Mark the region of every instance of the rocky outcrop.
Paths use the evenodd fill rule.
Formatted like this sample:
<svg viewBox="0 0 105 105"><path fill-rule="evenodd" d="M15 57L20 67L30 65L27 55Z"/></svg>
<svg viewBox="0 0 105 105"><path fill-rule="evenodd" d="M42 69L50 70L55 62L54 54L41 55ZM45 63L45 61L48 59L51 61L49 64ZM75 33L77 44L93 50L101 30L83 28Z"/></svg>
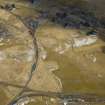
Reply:
<svg viewBox="0 0 105 105"><path fill-rule="evenodd" d="M97 40L97 37L86 37L82 38L74 38L73 41L73 47L78 47L76 48L83 46L94 44Z"/></svg>

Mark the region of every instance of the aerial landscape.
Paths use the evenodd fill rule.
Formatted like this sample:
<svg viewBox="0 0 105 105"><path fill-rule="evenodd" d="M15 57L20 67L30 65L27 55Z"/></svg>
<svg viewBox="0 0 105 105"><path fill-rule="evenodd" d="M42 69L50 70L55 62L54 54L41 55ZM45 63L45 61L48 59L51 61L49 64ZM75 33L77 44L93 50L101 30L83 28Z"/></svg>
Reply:
<svg viewBox="0 0 105 105"><path fill-rule="evenodd" d="M0 0L0 105L105 105L105 9L105 0Z"/></svg>

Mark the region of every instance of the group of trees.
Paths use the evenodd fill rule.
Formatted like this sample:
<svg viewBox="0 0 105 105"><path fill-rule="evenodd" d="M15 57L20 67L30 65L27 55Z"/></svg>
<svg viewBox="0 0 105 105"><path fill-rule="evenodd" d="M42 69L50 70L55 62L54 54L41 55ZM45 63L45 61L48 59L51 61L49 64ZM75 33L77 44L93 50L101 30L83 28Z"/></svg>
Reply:
<svg viewBox="0 0 105 105"><path fill-rule="evenodd" d="M82 5L86 3L88 1L84 0L57 0L58 2L64 5L75 5L73 4L81 5L82 3Z"/></svg>

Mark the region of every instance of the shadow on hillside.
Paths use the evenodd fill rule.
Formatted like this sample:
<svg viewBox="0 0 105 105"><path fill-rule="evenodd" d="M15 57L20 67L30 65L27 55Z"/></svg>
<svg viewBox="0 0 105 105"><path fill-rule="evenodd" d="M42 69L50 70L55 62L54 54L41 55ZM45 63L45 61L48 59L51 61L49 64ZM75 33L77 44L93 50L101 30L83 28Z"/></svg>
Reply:
<svg viewBox="0 0 105 105"><path fill-rule="evenodd" d="M39 3L41 4L39 5L41 9L40 10L40 14L41 14L39 18L43 18L47 19L46 18L50 20L48 21L54 22L52 23L58 24L65 28L75 28L80 29L84 27L89 28L105 28L105 20L101 19L98 19L93 10L89 8L85 8L85 5L84 7L79 5L73 4L75 5L63 5L57 4L59 3L55 1L55 2L51 0L52 1L43 0Z"/></svg>

